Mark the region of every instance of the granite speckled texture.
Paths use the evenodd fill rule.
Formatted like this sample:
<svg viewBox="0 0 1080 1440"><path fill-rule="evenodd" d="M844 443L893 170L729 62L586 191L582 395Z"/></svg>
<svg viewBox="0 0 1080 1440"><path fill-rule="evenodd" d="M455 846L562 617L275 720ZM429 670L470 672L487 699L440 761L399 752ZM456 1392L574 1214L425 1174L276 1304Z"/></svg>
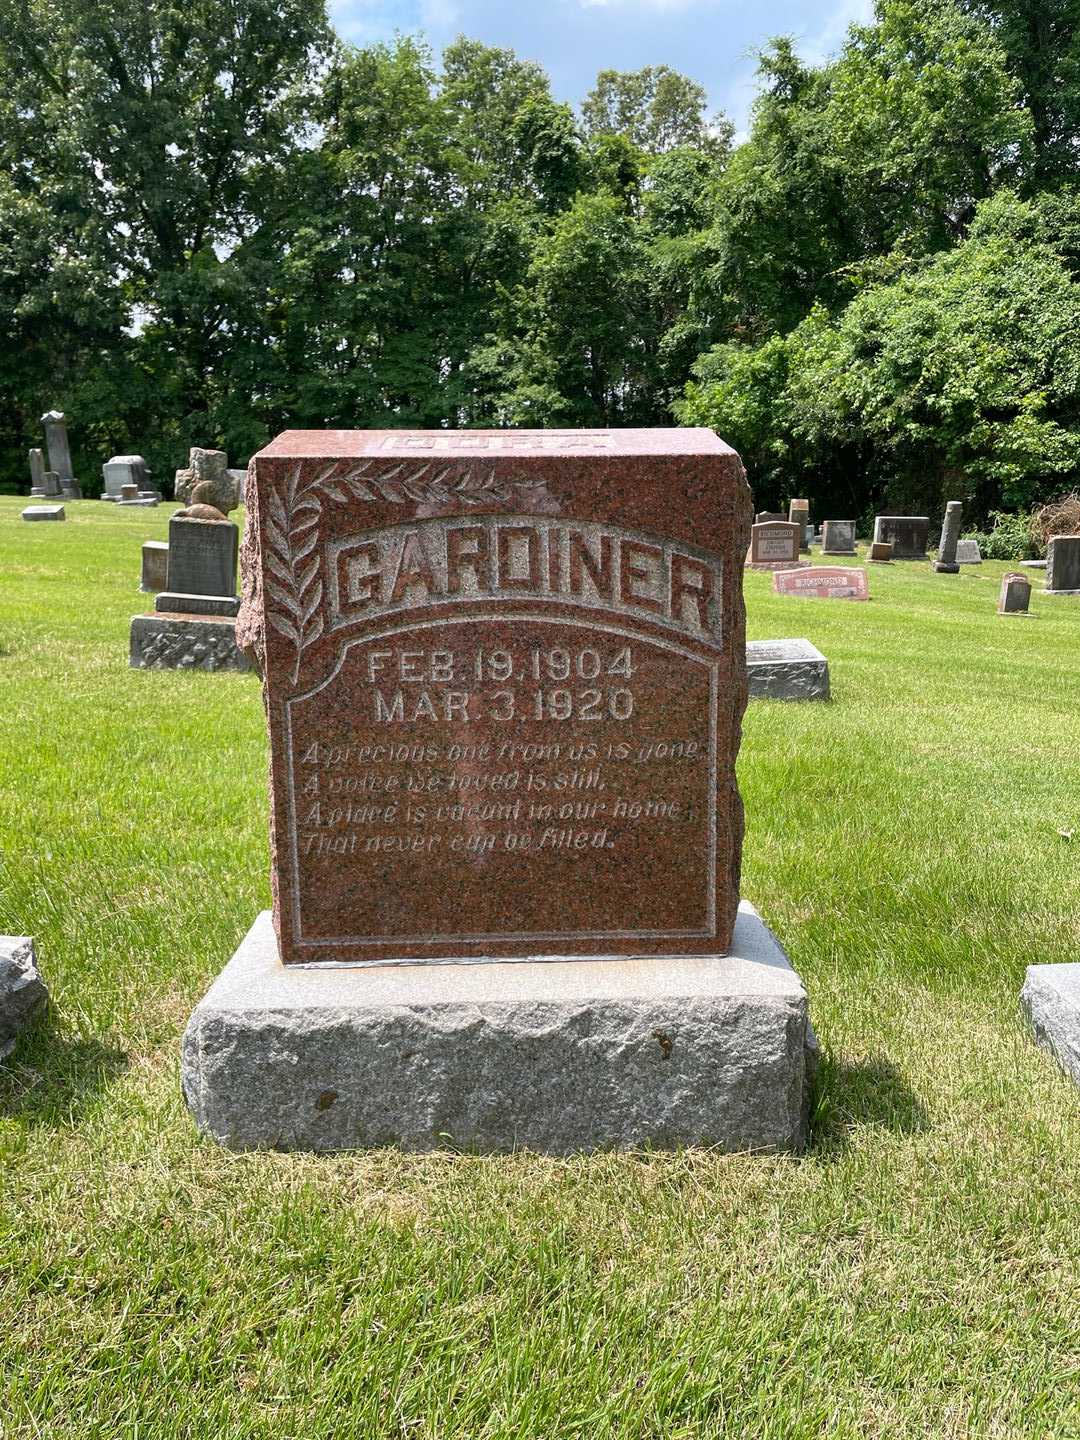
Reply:
<svg viewBox="0 0 1080 1440"><path fill-rule="evenodd" d="M1080 1086L1080 962L1034 965L1028 967L1021 995L1021 1005L1039 1044L1053 1054L1066 1073Z"/></svg>
<svg viewBox="0 0 1080 1440"><path fill-rule="evenodd" d="M20 1033L42 1013L48 1003L48 992L37 968L33 940L29 937L0 935L0 1059L12 1053Z"/></svg>
<svg viewBox="0 0 1080 1440"><path fill-rule="evenodd" d="M156 669L184 669L248 671L251 664L237 646L235 621L225 618L159 614L134 616L131 623L129 663L131 668Z"/></svg>
<svg viewBox="0 0 1080 1440"><path fill-rule="evenodd" d="M753 641L747 643L747 664L750 699L807 700L828 700L830 696L829 668L827 658L806 639L785 639L776 641Z"/></svg>
<svg viewBox="0 0 1080 1440"><path fill-rule="evenodd" d="M455 1147L498 1152L521 1147L557 1155L592 1149L703 1144L731 1150L797 1151L807 1142L809 1093L817 1051L804 990L780 945L747 903L740 907L731 955L531 961L347 969L282 966L268 912L259 918L192 1017L183 1041L182 1071L185 1099L200 1129L228 1147L330 1150L396 1144L411 1151Z"/></svg>
<svg viewBox="0 0 1080 1440"><path fill-rule="evenodd" d="M775 593L807 598L868 600L868 579L866 570L860 567L815 566L796 572L780 572L774 575L773 588Z"/></svg>
<svg viewBox="0 0 1080 1440"><path fill-rule="evenodd" d="M743 816L734 772L746 695L742 567L749 539L751 503L741 462L710 430L289 433L256 456L249 470L239 641L263 673L271 743L272 875L275 921L284 963L371 963L461 955L717 954L729 947L737 903Z"/></svg>

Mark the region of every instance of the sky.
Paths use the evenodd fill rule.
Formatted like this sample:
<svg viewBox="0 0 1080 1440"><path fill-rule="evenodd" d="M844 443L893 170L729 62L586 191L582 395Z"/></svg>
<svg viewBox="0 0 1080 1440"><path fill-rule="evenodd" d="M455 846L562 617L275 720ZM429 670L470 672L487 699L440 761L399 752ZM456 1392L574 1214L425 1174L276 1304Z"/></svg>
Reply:
<svg viewBox="0 0 1080 1440"><path fill-rule="evenodd" d="M332 20L341 37L359 45L392 38L397 31L425 35L437 52L461 33L492 45L511 47L522 57L540 62L550 76L555 98L577 104L593 85L599 69L635 70L650 64L665 64L696 79L708 92L711 113L722 109L743 133L754 94L754 53L771 35L790 34L797 39L800 55L818 61L839 48L849 24L870 19L874 0L328 0Z"/></svg>

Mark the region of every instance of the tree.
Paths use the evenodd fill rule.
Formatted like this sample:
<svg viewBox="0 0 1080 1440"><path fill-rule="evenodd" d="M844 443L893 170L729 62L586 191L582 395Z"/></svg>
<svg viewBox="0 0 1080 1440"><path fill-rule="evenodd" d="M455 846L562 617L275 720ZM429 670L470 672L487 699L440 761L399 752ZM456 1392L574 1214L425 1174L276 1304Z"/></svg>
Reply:
<svg viewBox="0 0 1080 1440"><path fill-rule="evenodd" d="M11 179L3 205L9 217L42 212L61 272L83 274L96 301L93 327L98 369L127 365L146 382L132 386L129 405L115 424L114 439L159 454L185 439L224 439L208 415L207 390L228 346L231 256L266 220L267 177L290 155L305 122L311 80L331 41L322 8L305 0L190 0L181 8L160 0L118 0L106 7L77 0L0 0L0 169ZM90 362L79 342L81 325L70 326L51 272L25 265L19 270L17 312L34 316L58 343L57 368L69 393ZM32 433L41 395L25 387L11 401L18 425ZM171 446L144 442L164 424L171 432ZM168 416L144 408L151 390ZM64 392L49 401L72 408Z"/></svg>
<svg viewBox="0 0 1080 1440"><path fill-rule="evenodd" d="M586 133L590 138L606 134L623 135L644 152L655 154L680 146L707 146L712 140L723 149L730 143L732 128L720 117L712 137L705 119L706 92L701 85L663 64L628 73L607 69L600 72L595 86L582 103L582 115Z"/></svg>

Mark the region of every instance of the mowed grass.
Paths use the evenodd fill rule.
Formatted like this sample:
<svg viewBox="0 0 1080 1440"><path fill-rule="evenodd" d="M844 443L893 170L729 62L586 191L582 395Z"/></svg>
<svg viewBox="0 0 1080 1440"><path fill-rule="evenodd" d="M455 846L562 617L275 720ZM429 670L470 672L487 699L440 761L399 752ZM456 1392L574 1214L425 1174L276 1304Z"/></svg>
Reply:
<svg viewBox="0 0 1080 1440"><path fill-rule="evenodd" d="M179 1097L178 1043L189 1012L268 897L265 721L254 677L129 671L126 655L143 539L166 537L168 512L70 504L65 525L25 525L13 498L0 500L0 931L33 934L54 1001L52 1015L0 1069L0 1437L469 1437L1019 1437L1080 1435L1080 1106L1078 1094L1026 1035L1016 1005L1026 963L1080 959L1080 600L1033 597L1034 620L997 618L998 564L936 577L924 563L871 567L869 604L774 598L767 575L746 576L751 638L808 637L831 659L831 704L754 703L747 713L739 773L748 816L743 888L781 937L807 984L824 1052L811 1150L804 1158L655 1153L585 1157L229 1154L197 1136Z"/></svg>

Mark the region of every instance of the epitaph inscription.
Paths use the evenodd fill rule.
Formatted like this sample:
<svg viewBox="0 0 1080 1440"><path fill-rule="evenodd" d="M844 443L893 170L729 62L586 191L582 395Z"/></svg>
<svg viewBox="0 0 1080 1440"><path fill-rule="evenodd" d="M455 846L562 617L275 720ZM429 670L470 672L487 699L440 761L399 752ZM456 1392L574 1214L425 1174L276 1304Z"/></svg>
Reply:
<svg viewBox="0 0 1080 1440"><path fill-rule="evenodd" d="M362 432L284 436L255 459L247 501L257 519L245 567L245 626L260 632L272 748L275 921L285 962L384 963L394 960L716 952L729 944L736 900L742 817L733 772L745 686L740 569L749 529L749 499L738 458L708 431L586 432L579 453L567 433L516 433L513 453L494 464L479 442L504 436ZM401 464L413 440L438 442L439 463Z"/></svg>

